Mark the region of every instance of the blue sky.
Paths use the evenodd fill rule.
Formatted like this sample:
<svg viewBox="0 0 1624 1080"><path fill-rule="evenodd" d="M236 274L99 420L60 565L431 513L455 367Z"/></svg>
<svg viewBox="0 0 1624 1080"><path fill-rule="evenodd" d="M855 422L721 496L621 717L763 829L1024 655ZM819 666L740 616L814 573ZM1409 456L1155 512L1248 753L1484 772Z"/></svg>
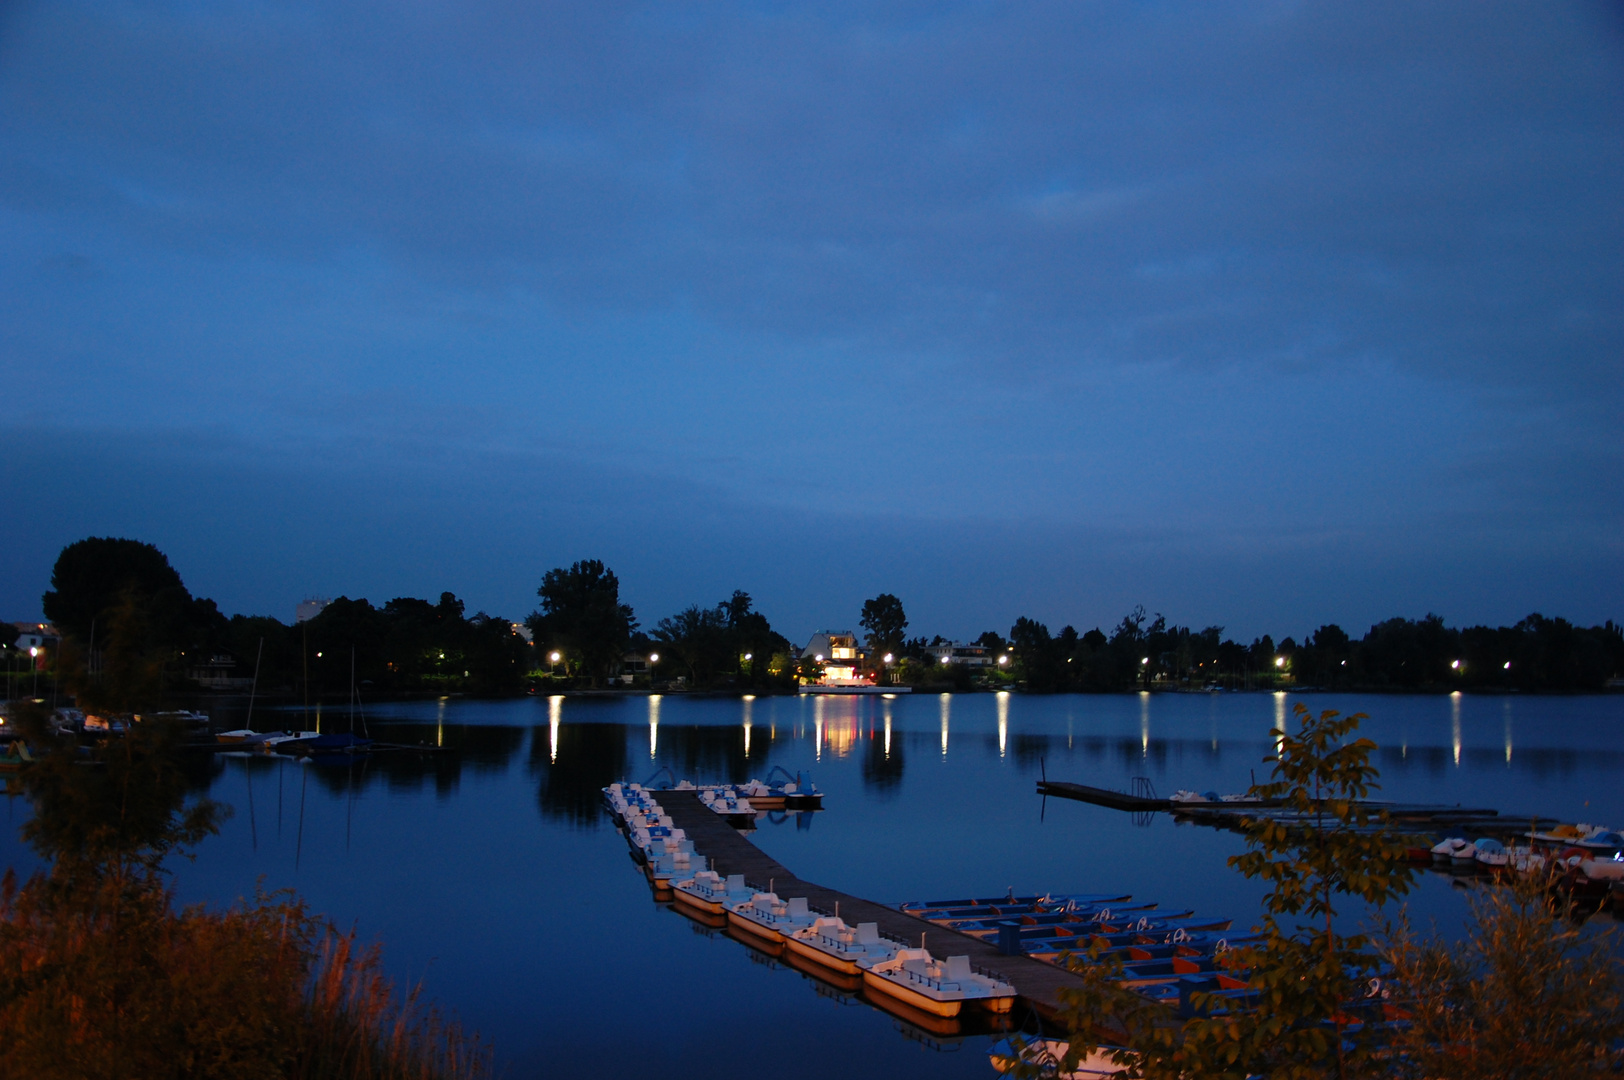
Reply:
<svg viewBox="0 0 1624 1080"><path fill-rule="evenodd" d="M463 595L472 608L522 617L546 568L589 556L608 560L645 623L744 587L791 637L853 622L865 596L897 592L919 632L967 636L1029 614L1052 624L1112 624L1133 604L1243 637L1437 611L1453 622L1511 622L1534 609L1591 623L1624 614L1624 23L1615 4L918 4L98 3L20 1L0 7L0 353L1 615L33 618L57 550L82 535L134 535L166 550L190 587L234 611L290 615L304 595Z"/></svg>

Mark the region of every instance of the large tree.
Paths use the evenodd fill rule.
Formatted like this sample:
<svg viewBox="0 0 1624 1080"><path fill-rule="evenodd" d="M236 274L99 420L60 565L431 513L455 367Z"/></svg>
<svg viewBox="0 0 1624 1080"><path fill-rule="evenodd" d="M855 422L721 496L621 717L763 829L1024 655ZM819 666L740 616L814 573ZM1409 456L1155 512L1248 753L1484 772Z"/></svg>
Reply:
<svg viewBox="0 0 1624 1080"><path fill-rule="evenodd" d="M191 595L165 555L153 545L125 538L93 537L70 544L62 550L52 571L51 589L42 596L42 608L47 618L65 634L88 643L94 623L120 604L126 591L152 624L152 631L171 645L182 639L192 604Z"/></svg>
<svg viewBox="0 0 1624 1080"><path fill-rule="evenodd" d="M599 560L581 560L566 568L549 569L538 591L542 609L527 620L539 644L545 641L567 653L597 683L613 674L637 625L631 606L620 603L617 576Z"/></svg>
<svg viewBox="0 0 1624 1080"><path fill-rule="evenodd" d="M860 622L861 626L868 631L867 642L872 658L879 662L882 669L884 654L900 654L904 640L904 633L908 625L902 602L895 595L883 593L864 602Z"/></svg>

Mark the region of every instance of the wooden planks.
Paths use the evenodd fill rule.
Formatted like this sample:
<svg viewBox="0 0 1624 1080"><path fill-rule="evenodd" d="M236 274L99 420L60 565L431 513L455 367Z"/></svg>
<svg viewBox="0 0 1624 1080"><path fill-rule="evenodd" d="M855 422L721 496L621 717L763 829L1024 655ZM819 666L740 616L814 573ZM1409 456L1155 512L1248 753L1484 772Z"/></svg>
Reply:
<svg viewBox="0 0 1624 1080"><path fill-rule="evenodd" d="M973 964L995 972L1015 986L1022 999L1047 1018L1053 1018L1061 1007L1058 991L1064 987L1081 985L1075 976L1051 964L1027 957L1001 954L994 944L926 922L886 906L803 880L756 847L723 819L703 806L693 791L666 790L654 793L661 806L721 874L743 874L747 882L764 890L770 886L781 898L806 897L811 908L836 913L848 923L875 922L881 933L917 945L924 934L925 946L937 957L967 955Z"/></svg>

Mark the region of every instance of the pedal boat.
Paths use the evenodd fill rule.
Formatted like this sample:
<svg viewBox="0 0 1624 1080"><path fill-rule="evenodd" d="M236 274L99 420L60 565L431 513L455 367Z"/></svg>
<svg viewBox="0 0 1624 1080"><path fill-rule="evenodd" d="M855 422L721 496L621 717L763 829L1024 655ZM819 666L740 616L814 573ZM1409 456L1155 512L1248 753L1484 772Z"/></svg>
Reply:
<svg viewBox="0 0 1624 1080"><path fill-rule="evenodd" d="M694 852L693 842L684 837L673 841L662 839L653 841L647 853L646 869L651 882L657 890L670 889L672 879L681 880L691 877L706 868L706 858Z"/></svg>
<svg viewBox="0 0 1624 1080"><path fill-rule="evenodd" d="M953 956L937 962L926 949L902 948L891 959L862 964L865 988L884 994L931 1014L946 1018L956 1017L967 1002L994 1013L1007 1013L1012 1009L1016 995L1015 987L998 978L974 971L967 956Z"/></svg>
<svg viewBox="0 0 1624 1080"><path fill-rule="evenodd" d="M817 918L809 909L806 898L798 897L782 900L773 892L756 892L745 902L726 906L729 924L757 938L780 944L786 936L810 927Z"/></svg>
<svg viewBox="0 0 1624 1080"><path fill-rule="evenodd" d="M739 903L748 900L753 891L745 886L743 875L730 875L725 878L710 869L695 873L693 877L673 882L671 886L676 901L710 914L725 917L728 903Z"/></svg>
<svg viewBox="0 0 1624 1080"><path fill-rule="evenodd" d="M876 923L859 923L854 928L835 915L818 917L810 926L784 936L785 944L790 952L846 975L860 975L862 962L872 963L891 958L899 946L881 937Z"/></svg>

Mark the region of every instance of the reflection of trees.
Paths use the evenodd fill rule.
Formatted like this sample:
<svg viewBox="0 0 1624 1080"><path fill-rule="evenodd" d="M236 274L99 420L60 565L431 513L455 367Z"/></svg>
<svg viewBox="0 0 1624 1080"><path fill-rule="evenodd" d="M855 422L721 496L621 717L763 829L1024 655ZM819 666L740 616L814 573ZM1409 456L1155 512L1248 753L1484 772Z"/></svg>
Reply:
<svg viewBox="0 0 1624 1080"><path fill-rule="evenodd" d="M553 757L550 731L540 727L534 729L529 758L529 769L539 777L538 800L541 813L546 818L564 822L576 828L595 828L601 820L601 789L613 782L628 778L627 724L587 724L559 725L556 761Z"/></svg>
<svg viewBox="0 0 1624 1080"><path fill-rule="evenodd" d="M883 737L868 738L860 760L861 776L865 788L883 797L894 797L900 790L904 769L904 739L894 732L888 756Z"/></svg>
<svg viewBox="0 0 1624 1080"><path fill-rule="evenodd" d="M752 769L761 770L765 757L765 748L758 744L752 746L752 755L747 759L744 753L742 727L725 727L692 725L661 732L659 764L669 765L682 778L690 779L697 783L742 782L751 778Z"/></svg>
<svg viewBox="0 0 1624 1080"><path fill-rule="evenodd" d="M409 746L435 747L437 739L443 746L435 751L386 750L357 754L317 754L304 763L289 755L255 753L246 757L228 757L217 754L185 755L189 785L193 790L206 791L227 767L246 769L255 782L278 783L278 770L308 770L309 782L333 794L359 794L374 784L384 784L393 792L412 793L431 782L438 797L445 798L456 792L465 769L477 772L502 772L522 746L527 728L504 726L463 726L438 728L432 724L373 725L372 734L381 741ZM292 772L282 778L293 780Z"/></svg>

